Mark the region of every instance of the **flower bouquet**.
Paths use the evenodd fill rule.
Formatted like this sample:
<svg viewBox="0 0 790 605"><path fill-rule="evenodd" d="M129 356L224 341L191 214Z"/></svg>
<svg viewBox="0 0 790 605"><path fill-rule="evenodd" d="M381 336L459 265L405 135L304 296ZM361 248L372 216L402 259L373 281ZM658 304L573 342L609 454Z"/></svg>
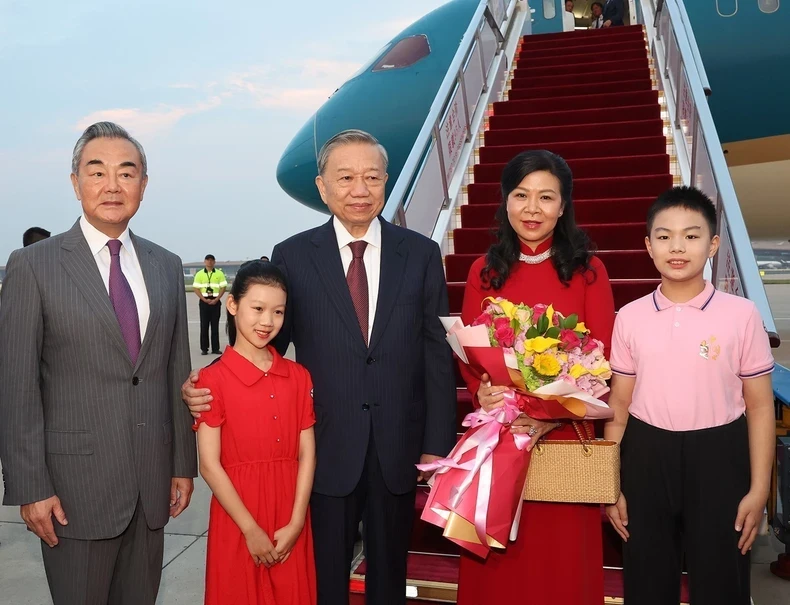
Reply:
<svg viewBox="0 0 790 605"><path fill-rule="evenodd" d="M488 373L492 384L508 386L503 406L489 412L479 409L465 418L462 424L469 428L448 457L417 468L436 471L430 482L432 491L420 518L444 529L444 536L485 559L491 548L505 548L507 541L516 539L530 458L526 449L531 439L528 435L510 433L510 425L521 413L537 420L577 420L610 418L614 413L598 398L609 391L605 381L611 377L611 370L604 356L603 344L594 338L574 313L566 317L554 310L552 305L539 304L531 307L499 298L489 298L487 307L471 326L464 326L458 318L440 318L447 331L447 339L459 359L478 377Z"/></svg>

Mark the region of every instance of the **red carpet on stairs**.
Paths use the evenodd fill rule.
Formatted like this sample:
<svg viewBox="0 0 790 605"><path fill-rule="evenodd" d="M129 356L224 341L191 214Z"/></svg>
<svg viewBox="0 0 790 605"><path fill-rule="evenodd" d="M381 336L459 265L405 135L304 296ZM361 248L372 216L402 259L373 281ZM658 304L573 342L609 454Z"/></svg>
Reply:
<svg viewBox="0 0 790 605"><path fill-rule="evenodd" d="M574 174L574 204L578 223L590 234L609 273L617 308L655 289L659 277L644 247L646 210L659 194L673 185L658 95L653 86L644 36L641 26L529 36L522 40L507 101L495 103L471 182L467 187L467 203L460 208L461 226L452 232L453 253L444 258L452 314L461 312L464 284L472 261L485 253L491 241L494 214L500 202L499 178L505 163L521 151L531 149L548 149L566 158ZM425 497L423 488L418 499L409 563L410 587L423 583L454 584L457 573L456 547L441 537L441 531L419 520ZM621 565L618 537L605 527L604 561L607 568ZM622 584L619 570L606 570L606 600L622 598ZM458 423L471 408L471 396L459 388ZM364 562L355 575L356 593L364 580ZM455 598L445 593L429 597L450 602Z"/></svg>

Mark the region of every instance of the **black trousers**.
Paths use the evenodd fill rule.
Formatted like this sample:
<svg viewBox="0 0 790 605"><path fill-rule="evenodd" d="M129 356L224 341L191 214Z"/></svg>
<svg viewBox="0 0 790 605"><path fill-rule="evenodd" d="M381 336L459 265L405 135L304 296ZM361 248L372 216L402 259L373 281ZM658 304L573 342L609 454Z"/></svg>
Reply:
<svg viewBox="0 0 790 605"><path fill-rule="evenodd" d="M200 347L202 352L207 352L209 348L209 326L211 329L211 348L212 352L220 352L219 335L219 322L221 314L221 302L214 305L209 305L201 300L199 301L200 319Z"/></svg>
<svg viewBox="0 0 790 605"><path fill-rule="evenodd" d="M42 541L42 553L47 580L54 605L155 605L161 577L164 545L164 529L150 530L147 525L141 502L139 502L129 525L121 535L114 538L102 540L84 540L60 538L57 546L51 548Z"/></svg>
<svg viewBox="0 0 790 605"><path fill-rule="evenodd" d="M384 482L371 427L369 444L364 468L359 483L351 494L342 498L313 493L311 499L311 515L317 576L318 605L349 605L349 575L359 523L363 522L363 536L367 566L365 586L367 605L404 605L406 601L406 560L414 513L416 489L404 494L392 494Z"/></svg>
<svg viewBox="0 0 790 605"><path fill-rule="evenodd" d="M747 426L745 416L727 425L701 430L676 432L659 429L630 416L621 446L622 491L626 498L630 538L624 545L624 596L626 605L678 605L680 597L680 581L684 558L689 575L690 605L750 605L750 556L741 554L737 547L741 535L734 529L738 505L750 489L750 462Z"/></svg>

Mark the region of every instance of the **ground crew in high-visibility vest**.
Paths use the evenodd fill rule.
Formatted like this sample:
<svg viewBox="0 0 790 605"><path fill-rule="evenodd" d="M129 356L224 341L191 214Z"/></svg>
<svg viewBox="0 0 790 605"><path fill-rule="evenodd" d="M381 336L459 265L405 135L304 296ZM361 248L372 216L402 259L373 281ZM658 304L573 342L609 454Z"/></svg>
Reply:
<svg viewBox="0 0 790 605"><path fill-rule="evenodd" d="M219 322L221 314L221 299L227 288L227 282L223 271L215 267L215 257L210 254L205 256L205 268L197 272L193 284L194 290L200 300L199 304L200 318L200 346L202 355L207 355L209 347L209 326L211 329L211 350L213 354L221 355L219 340Z"/></svg>

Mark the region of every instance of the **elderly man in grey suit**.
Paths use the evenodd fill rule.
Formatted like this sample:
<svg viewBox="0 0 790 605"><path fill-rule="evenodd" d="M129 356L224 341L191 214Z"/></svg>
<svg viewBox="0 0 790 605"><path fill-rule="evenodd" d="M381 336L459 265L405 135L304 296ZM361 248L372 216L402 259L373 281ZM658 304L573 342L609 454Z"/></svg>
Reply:
<svg viewBox="0 0 790 605"><path fill-rule="evenodd" d="M189 372L190 362L182 265L179 257L129 231L128 223L138 210L148 180L144 148L118 125L103 121L87 128L74 148L71 179L84 214L69 231L11 254L0 305L0 439L6 505L20 505L23 521L41 540L46 575L55 605L154 605L161 576L165 524L188 506L197 469L195 440L188 411L181 402L179 387Z"/></svg>

